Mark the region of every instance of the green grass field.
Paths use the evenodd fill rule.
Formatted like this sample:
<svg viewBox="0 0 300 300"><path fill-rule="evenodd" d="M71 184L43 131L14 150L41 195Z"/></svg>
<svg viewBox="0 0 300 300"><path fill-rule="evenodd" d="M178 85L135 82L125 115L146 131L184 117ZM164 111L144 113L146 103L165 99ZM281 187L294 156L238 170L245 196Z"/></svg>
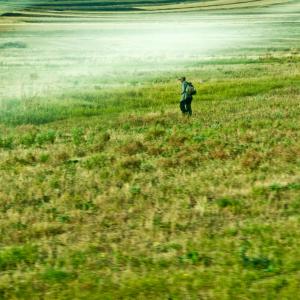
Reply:
<svg viewBox="0 0 300 300"><path fill-rule="evenodd" d="M4 17L0 22L0 79L3 84L0 93L0 299L60 300L71 299L193 299L197 300L298 299L300 283L300 91L299 4L294 2L290 5L246 9L198 15L195 11L153 16L133 14L98 16L92 18L71 20L35 17ZM173 16L182 18L192 36L200 29L202 40L198 43L191 41L187 52L175 42L176 50L167 47L163 40L174 26ZM180 85L176 78L183 73L196 85L197 93L193 101L193 117L181 116L179 109ZM159 47L137 48L136 39L150 46L152 41L159 41ZM221 44L217 30L220 26L224 40ZM247 39L242 38L238 32L247 33ZM174 40L182 33L177 31ZM155 25L162 18L161 25Z"/></svg>

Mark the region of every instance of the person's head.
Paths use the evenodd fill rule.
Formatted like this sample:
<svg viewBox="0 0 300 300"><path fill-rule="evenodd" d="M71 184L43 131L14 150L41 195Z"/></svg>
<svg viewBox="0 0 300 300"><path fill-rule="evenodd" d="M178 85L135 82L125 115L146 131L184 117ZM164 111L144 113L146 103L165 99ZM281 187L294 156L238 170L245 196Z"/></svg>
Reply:
<svg viewBox="0 0 300 300"><path fill-rule="evenodd" d="M178 79L181 83L182 82L186 81L186 77L183 76Z"/></svg>

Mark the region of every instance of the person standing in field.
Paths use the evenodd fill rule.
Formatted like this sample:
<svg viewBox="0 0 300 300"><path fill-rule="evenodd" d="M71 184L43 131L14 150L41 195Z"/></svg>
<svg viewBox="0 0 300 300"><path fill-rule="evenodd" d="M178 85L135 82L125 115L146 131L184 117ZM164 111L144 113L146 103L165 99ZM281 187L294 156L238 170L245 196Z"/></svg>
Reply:
<svg viewBox="0 0 300 300"><path fill-rule="evenodd" d="M191 116L192 115L192 111L191 104L193 99L193 95L197 94L196 93L196 91L192 83L186 81L186 77L182 77L178 79L181 83L182 88L181 89L181 95L180 106L181 112L185 115Z"/></svg>

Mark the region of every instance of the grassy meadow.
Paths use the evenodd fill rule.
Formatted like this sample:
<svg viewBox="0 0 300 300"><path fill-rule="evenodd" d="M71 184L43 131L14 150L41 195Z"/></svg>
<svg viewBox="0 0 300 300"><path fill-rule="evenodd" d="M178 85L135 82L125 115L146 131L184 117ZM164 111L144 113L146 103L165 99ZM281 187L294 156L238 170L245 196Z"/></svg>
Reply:
<svg viewBox="0 0 300 300"><path fill-rule="evenodd" d="M47 300L84 299L193 299L198 300L297 299L300 288L300 51L298 45L300 34L297 24L298 12L291 9L282 19L274 6L265 16L245 9L245 18L265 22L264 33L254 30L257 25L249 25L255 37L248 36L252 43L232 43L239 36L231 32L230 46L213 43L196 57L191 54L201 47L192 43L186 57L181 57L181 48L160 64L165 54L156 51L150 59L146 50L140 59L129 46L125 53L111 51L117 37L100 53L85 61L84 56L93 52L94 47L76 48L69 57L61 38L74 41L81 31L74 36L57 20L48 19L50 39L37 43L48 29L39 19L4 19L0 43L0 79L5 85L0 88L0 299L43 299ZM197 93L193 101L193 117L181 116L179 109L180 85L176 78L183 73L196 85ZM103 22L103 35L107 38L116 22L99 18L96 22ZM101 62L113 62L119 53L123 64L118 61L112 70L105 65L105 75L100 69ZM231 23L222 15L230 29L238 16L232 12ZM200 22L193 10L191 28ZM147 32L145 23L141 23L142 34ZM90 69L91 64L100 68L96 71ZM125 25L127 15L119 22ZM206 57L206 51L212 51L213 55ZM212 17L205 15L205 23ZM35 54L35 63L29 52ZM80 62L82 68L76 73Z"/></svg>

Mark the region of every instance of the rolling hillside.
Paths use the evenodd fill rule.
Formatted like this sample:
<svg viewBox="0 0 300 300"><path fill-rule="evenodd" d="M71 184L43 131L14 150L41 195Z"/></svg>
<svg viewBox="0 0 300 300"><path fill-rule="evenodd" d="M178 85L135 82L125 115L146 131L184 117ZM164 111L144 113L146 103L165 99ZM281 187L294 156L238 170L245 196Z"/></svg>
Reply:
<svg viewBox="0 0 300 300"><path fill-rule="evenodd" d="M49 12L53 13L66 12L97 12L148 11L167 11L190 10L210 10L218 10L244 8L250 8L261 7L292 2L292 0L212 0L194 1L184 0L180 1L176 0L120 0L103 0L99 1L95 0L59 0L55 1L39 0L24 1L20 5L20 2L12 0L4 0L0 5L0 12L1 12L8 16L13 12L24 10L27 12Z"/></svg>

